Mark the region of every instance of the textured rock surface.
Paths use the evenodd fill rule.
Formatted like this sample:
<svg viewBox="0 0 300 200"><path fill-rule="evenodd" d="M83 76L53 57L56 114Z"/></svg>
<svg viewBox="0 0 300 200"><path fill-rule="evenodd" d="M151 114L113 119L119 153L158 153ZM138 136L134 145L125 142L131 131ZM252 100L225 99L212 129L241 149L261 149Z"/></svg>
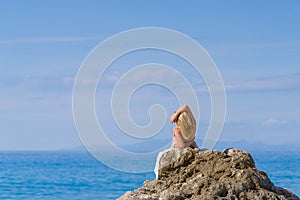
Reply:
<svg viewBox="0 0 300 200"><path fill-rule="evenodd" d="M142 187L132 192L128 192L118 199L123 200L170 200L193 199L197 200L228 199L232 200L261 199L276 199L280 200L289 199L299 199L296 195L285 189L275 186L269 179L266 173L255 168L255 164L250 154L244 151L236 149L230 149L224 152L186 148L184 149L173 149L163 154L160 160L160 167L158 176L158 180L151 180L145 181Z"/></svg>

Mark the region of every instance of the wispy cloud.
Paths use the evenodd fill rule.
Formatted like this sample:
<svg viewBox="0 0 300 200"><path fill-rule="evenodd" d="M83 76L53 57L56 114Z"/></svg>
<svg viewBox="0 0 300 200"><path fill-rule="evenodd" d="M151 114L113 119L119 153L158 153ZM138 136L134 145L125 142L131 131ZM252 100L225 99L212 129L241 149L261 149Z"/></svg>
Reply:
<svg viewBox="0 0 300 200"><path fill-rule="evenodd" d="M280 120L273 118L271 118L266 120L262 123L263 128L264 127L268 127L278 125L282 125L288 123L285 121Z"/></svg>
<svg viewBox="0 0 300 200"><path fill-rule="evenodd" d="M71 90L74 81L73 77L65 76L30 76L26 77L18 78L3 80L3 78L0 82L0 87L4 90L8 90L17 89L22 90L26 89L28 91L45 91L43 92L49 91L47 92L54 91L67 91Z"/></svg>
<svg viewBox="0 0 300 200"><path fill-rule="evenodd" d="M11 81L3 82L1 79L0 84L1 91L0 98L0 112L5 113L6 111L10 111L10 114L23 113L41 113L41 114L47 110L47 112L57 108L64 110L66 109L70 109L70 98L72 91L72 87L73 83L72 78L68 77L56 77L30 77L15 79Z"/></svg>
<svg viewBox="0 0 300 200"><path fill-rule="evenodd" d="M263 92L282 91L286 91L291 90L300 89L300 72L295 74L286 75L280 76L268 77L255 79L243 81L227 82L224 83L226 93L232 93L253 92ZM208 94L208 90L205 84L206 83L201 83L195 86L196 85L194 85L198 94L204 95ZM210 83L213 85L209 86L215 91L218 91L219 88L215 87L214 83Z"/></svg>
<svg viewBox="0 0 300 200"><path fill-rule="evenodd" d="M300 73L295 73L297 74L292 74L280 76L268 77L258 79L254 79L246 81L230 82L225 83L225 88L227 93L248 92L253 92L284 91L291 90L300 89ZM18 79L10 80L2 80L0 83L0 87L5 88L9 88L13 87L24 88L31 90L36 90L59 91L71 91L75 78L68 76L51 76L49 77L27 77ZM183 91L187 90L181 83L182 80L174 73L164 73L157 71L150 75L156 77L156 82L164 84L171 85ZM149 71L145 70L146 71L141 71L138 75L130 76L124 83L123 87L127 88L135 85L142 82L149 80ZM104 78L103 82L99 82L100 86L111 90L115 85L120 78L121 74L114 72L103 77ZM196 84L196 85L192 83L192 87L193 87L195 91L201 94L207 94L207 88L204 83ZM98 79L79 79L80 83L88 86L91 84L97 83Z"/></svg>
<svg viewBox="0 0 300 200"><path fill-rule="evenodd" d="M283 91L300 89L300 73L294 73L296 74L291 74L279 76L274 76L254 79L242 81L230 82L225 82L224 85L227 93L246 92L260 92ZM155 76L158 83L169 83L166 85L182 86L181 90L186 90L186 88L181 84L182 80L174 73L165 73L162 69L162 71L151 72L147 70L142 71L137 75L132 76L124 83L123 87L127 88L132 85L135 85L143 80L149 80L150 73L152 73L152 76ZM122 74L115 72L104 77L104 85L112 88L117 82L120 78ZM198 94L207 94L208 92L207 88L204 82L196 82L185 77L187 80ZM97 80L81 80L82 84L89 84ZM216 90L218 89L212 84L216 84L212 82L210 87ZM194 79L191 76L190 79Z"/></svg>
<svg viewBox="0 0 300 200"><path fill-rule="evenodd" d="M229 47L233 48L270 48L285 47L298 46L300 45L300 41L280 41L276 42L262 43L257 43L247 44L233 45Z"/></svg>
<svg viewBox="0 0 300 200"><path fill-rule="evenodd" d="M300 73L296 73L296 74L285 75L283 76L269 77L241 82L234 82L225 84L225 85L227 92L245 92L266 91L287 90L296 89L300 89Z"/></svg>
<svg viewBox="0 0 300 200"><path fill-rule="evenodd" d="M86 37L53 37L35 38L22 38L8 39L0 40L0 44L9 44L26 43L43 43L60 42L78 42L82 41L95 40L100 38L98 37L92 36L88 36Z"/></svg>

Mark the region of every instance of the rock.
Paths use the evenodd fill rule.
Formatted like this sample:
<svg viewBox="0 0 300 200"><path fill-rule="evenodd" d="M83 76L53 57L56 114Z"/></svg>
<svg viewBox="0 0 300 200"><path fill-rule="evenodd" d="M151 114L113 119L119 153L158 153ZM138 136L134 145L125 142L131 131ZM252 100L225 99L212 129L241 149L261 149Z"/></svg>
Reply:
<svg viewBox="0 0 300 200"><path fill-rule="evenodd" d="M179 149L174 148L164 153L160 159L159 164L159 169L158 180L149 180L145 181L142 187L132 192L127 192L118 200L180 200L184 199L199 200L223 199L238 200L256 199L259 200L269 199L288 200L300 200L297 196L288 190L275 186L269 179L266 173L255 168L255 164L253 159L250 154L245 151L234 149L230 149L223 152L212 150L204 150L187 148Z"/></svg>

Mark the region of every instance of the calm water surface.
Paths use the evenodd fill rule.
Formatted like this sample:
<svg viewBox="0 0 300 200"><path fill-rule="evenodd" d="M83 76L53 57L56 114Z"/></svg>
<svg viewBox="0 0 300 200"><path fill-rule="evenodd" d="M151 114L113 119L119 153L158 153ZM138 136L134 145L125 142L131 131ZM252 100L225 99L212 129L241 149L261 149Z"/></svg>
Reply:
<svg viewBox="0 0 300 200"><path fill-rule="evenodd" d="M135 174L120 172L106 167L86 152L66 152L0 152L0 199L82 199L88 199L92 200L97 199L116 199L127 191L136 189L142 186L143 182L148 179L155 179L154 173ZM262 153L252 153L254 159L256 163L257 168L267 172L270 178L275 185L287 188L299 196L300 194L300 156L299 152L278 152L276 153L268 152Z"/></svg>

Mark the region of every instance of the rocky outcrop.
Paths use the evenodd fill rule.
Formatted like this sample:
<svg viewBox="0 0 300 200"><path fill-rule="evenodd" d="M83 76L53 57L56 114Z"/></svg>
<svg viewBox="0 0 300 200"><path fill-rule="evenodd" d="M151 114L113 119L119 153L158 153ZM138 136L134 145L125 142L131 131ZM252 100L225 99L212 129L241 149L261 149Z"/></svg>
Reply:
<svg viewBox="0 0 300 200"><path fill-rule="evenodd" d="M159 167L158 180L151 180L145 181L142 187L132 192L128 192L118 199L123 200L179 200L188 199L199 200L226 199L235 200L258 199L262 200L269 199L274 199L283 200L287 199L300 200L297 196L286 189L275 186L269 179L266 173L255 168L255 164L253 159L249 153L236 149L230 149L222 152L211 150L203 150L186 148L184 149L172 149L161 156L159 163Z"/></svg>

